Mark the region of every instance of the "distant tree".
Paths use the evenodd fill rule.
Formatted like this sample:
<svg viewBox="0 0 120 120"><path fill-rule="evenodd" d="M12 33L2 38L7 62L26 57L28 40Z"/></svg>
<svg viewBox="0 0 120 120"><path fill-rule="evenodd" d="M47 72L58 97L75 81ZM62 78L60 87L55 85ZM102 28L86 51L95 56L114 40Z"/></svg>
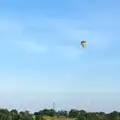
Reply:
<svg viewBox="0 0 120 120"><path fill-rule="evenodd" d="M37 113L40 115L44 115L51 116L52 117L56 115L56 111L52 109L43 109L45 110L41 110Z"/></svg>
<svg viewBox="0 0 120 120"><path fill-rule="evenodd" d="M15 109L14 109L10 111L7 109L2 109L1 107L0 112L0 120L35 120L35 116L36 118L36 120L45 120L44 115L50 116L52 117L51 120L53 119L53 116L57 115L58 117L61 116L65 116L65 117L69 115L69 117L75 118L77 120L120 120L120 112L114 111L110 113L106 113L101 111L102 112L87 112L83 110L81 110L71 109L69 112L65 110L63 110L56 112L55 110L51 109L45 109L38 111L40 112L35 112L34 115L32 114L28 111L21 111L19 112Z"/></svg>
<svg viewBox="0 0 120 120"><path fill-rule="evenodd" d="M9 112L13 115L18 115L18 111L15 109L14 109Z"/></svg>
<svg viewBox="0 0 120 120"><path fill-rule="evenodd" d="M64 110L60 110L62 111L58 111L57 114L57 115L62 116L68 117L69 115L68 111Z"/></svg>
<svg viewBox="0 0 120 120"><path fill-rule="evenodd" d="M71 109L69 112L69 117L76 118L79 116L79 110Z"/></svg>

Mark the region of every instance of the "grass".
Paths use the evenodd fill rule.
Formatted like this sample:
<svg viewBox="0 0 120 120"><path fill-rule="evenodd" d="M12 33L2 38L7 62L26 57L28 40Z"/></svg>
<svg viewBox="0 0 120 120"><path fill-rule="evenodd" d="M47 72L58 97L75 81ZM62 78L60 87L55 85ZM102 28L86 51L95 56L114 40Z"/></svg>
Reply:
<svg viewBox="0 0 120 120"><path fill-rule="evenodd" d="M44 116L45 120L75 120L75 118L69 118L61 117L57 118L59 117L54 117Z"/></svg>

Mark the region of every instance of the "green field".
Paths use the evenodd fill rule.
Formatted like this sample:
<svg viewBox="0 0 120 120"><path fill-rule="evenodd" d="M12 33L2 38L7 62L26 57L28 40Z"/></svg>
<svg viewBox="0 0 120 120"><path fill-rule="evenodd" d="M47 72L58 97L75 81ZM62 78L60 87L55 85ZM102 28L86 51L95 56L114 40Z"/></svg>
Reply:
<svg viewBox="0 0 120 120"><path fill-rule="evenodd" d="M57 118L59 117L54 117L44 116L45 120L75 120L75 118L69 118L61 117Z"/></svg>

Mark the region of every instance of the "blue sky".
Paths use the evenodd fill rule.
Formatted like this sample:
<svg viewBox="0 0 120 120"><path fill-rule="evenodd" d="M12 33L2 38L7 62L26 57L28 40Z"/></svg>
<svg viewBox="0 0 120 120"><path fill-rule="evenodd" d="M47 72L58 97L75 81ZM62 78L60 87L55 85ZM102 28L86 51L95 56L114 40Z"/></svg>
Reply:
<svg viewBox="0 0 120 120"><path fill-rule="evenodd" d="M12 1L6 0L0 2L0 81L1 85L0 90L1 97L0 106L6 108L16 108L20 110L27 110L34 111L45 108L51 108L54 100L56 103L56 109L69 109L73 108L80 109L84 109L90 111L98 111L102 110L107 112L114 110L120 110L120 87L119 89L120 84L119 80L120 76L120 50L119 46L120 42L120 16L119 18L120 10L120 1L118 0L98 0L56 0L10 0ZM80 45L81 40L87 40L87 47L83 49Z"/></svg>

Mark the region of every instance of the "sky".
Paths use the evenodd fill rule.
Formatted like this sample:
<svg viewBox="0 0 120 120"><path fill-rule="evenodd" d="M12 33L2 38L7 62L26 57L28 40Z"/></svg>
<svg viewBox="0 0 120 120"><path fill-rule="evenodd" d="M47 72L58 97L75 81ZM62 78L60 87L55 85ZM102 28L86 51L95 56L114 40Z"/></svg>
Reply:
<svg viewBox="0 0 120 120"><path fill-rule="evenodd" d="M56 110L64 109L68 110L72 108L79 109L83 109L87 111L101 111L110 112L114 110L120 110L120 72L120 33L119 35L120 27L120 1L118 0L68 0L10 0L0 1L0 87L0 107L12 109L35 111L46 108L51 108L54 101L56 104ZM87 46L83 49L80 43L83 39L87 42Z"/></svg>

